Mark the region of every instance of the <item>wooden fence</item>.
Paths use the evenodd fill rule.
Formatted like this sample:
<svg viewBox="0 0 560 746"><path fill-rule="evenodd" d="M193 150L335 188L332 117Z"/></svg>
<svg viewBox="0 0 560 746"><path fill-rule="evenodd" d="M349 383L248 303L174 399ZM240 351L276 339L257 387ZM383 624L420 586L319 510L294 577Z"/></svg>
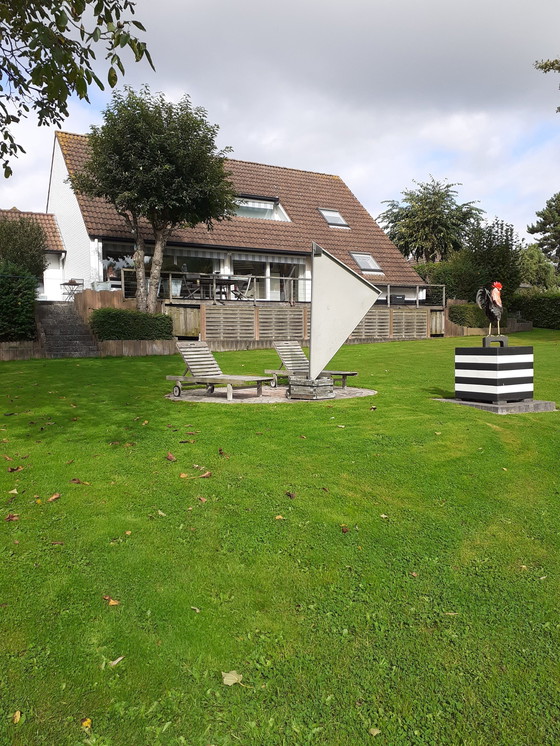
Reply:
<svg viewBox="0 0 560 746"><path fill-rule="evenodd" d="M34 358L44 358L44 350L40 343L36 341L16 341L12 342L0 342L0 361L5 361L24 360Z"/></svg>

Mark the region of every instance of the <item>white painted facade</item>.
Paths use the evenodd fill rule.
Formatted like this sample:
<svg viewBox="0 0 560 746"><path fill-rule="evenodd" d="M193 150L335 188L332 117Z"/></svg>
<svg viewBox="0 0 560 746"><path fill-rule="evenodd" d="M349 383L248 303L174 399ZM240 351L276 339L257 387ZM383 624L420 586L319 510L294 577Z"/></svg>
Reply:
<svg viewBox="0 0 560 746"><path fill-rule="evenodd" d="M50 265L45 274L44 290L45 300L64 300L61 284L72 279L83 280L85 289L91 287L92 282L102 279L101 260L101 242L89 238L76 196L67 180L69 176L58 141L55 141L47 207L47 211L55 215L67 255L60 260L61 264L58 273Z"/></svg>

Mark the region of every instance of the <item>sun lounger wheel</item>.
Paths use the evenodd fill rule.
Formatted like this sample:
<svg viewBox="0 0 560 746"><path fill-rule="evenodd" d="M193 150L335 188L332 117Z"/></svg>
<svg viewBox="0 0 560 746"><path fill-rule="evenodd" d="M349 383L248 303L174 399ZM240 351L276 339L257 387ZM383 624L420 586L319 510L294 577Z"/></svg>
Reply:
<svg viewBox="0 0 560 746"><path fill-rule="evenodd" d="M179 386L178 384L173 387L173 396L177 398L180 398L182 393L182 389L180 385Z"/></svg>
<svg viewBox="0 0 560 746"><path fill-rule="evenodd" d="M214 385L210 384L209 383L206 387L206 393L209 395L213 394L215 389Z"/></svg>
<svg viewBox="0 0 560 746"><path fill-rule="evenodd" d="M275 379L271 380L269 384L270 388L276 388L278 384L277 379L278 378L273 378Z"/></svg>

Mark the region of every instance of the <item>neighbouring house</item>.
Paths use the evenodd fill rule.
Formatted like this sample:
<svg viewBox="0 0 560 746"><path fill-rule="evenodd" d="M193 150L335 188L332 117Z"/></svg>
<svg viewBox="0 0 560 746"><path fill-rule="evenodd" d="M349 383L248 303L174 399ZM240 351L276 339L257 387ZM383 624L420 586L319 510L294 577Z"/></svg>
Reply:
<svg viewBox="0 0 560 746"><path fill-rule="evenodd" d="M42 228L44 232L47 246L46 253L47 266L43 275L43 280L39 284L37 292L39 299L58 298L61 289L60 285L64 276L64 261L66 252L55 215L48 213L21 211L14 207L8 210L0 210L0 219L18 221L23 218L35 220Z"/></svg>
<svg viewBox="0 0 560 746"><path fill-rule="evenodd" d="M240 201L237 216L217 223L210 232L203 226L175 230L168 242L160 287L163 310L173 316L176 335L207 339L214 346L269 346L272 340L286 338L307 339L311 288L311 245L315 242L383 290L379 300L351 337L357 340L425 337L439 332L443 298L422 280L344 183L338 176L228 159L227 166ZM127 298L134 297L135 274L130 261L135 247L124 220L107 201L74 194L67 177L81 168L88 156L88 136L58 132L55 136L47 204L48 217L57 223L62 241L60 259L49 268L42 297L48 300L64 300L65 286L69 281L83 282L84 290L112 290ZM150 246L150 231L146 224L147 252Z"/></svg>

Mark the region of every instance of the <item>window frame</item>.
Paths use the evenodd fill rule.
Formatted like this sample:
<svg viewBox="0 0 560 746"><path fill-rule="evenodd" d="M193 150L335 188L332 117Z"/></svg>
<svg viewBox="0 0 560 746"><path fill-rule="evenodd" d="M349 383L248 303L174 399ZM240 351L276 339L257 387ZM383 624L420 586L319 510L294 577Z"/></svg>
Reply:
<svg viewBox="0 0 560 746"><path fill-rule="evenodd" d="M361 271L368 274L385 274L382 268L374 257L371 253L363 252L350 252L350 254L358 266ZM359 261L361 257L365 257L373 262L376 266L375 268L367 267L367 268L362 266Z"/></svg>
<svg viewBox="0 0 560 746"><path fill-rule="evenodd" d="M345 229L350 229L350 227L340 212L340 211L333 208L320 208L319 206L318 210L321 215L329 227ZM334 213L339 217L342 222L331 222L328 217L325 213Z"/></svg>

